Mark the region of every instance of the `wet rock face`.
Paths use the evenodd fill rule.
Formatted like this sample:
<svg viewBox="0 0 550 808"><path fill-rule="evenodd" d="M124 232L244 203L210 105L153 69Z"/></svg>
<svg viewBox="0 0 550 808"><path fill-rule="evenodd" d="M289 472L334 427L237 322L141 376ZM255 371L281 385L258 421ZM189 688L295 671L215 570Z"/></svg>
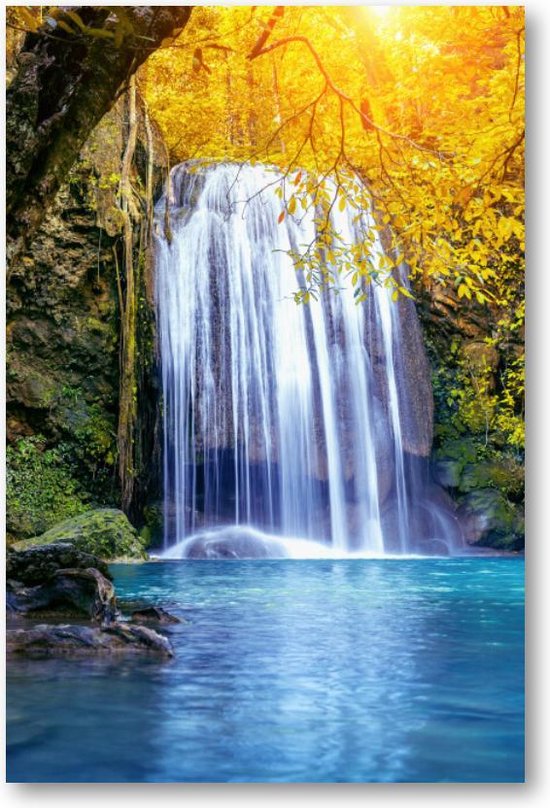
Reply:
<svg viewBox="0 0 550 808"><path fill-rule="evenodd" d="M490 305L480 306L474 301L459 300L455 289L443 290L434 284L432 288L419 288L416 293L421 300L419 312L432 370L435 402L435 438L431 464L434 480L449 492L456 504L456 512L466 544L477 548L488 547L499 550L522 550L524 543L524 471L521 435L517 437L515 422L521 421L522 404L518 390L512 393L507 386L506 371L523 357L523 337L521 328L503 333L498 324L503 311ZM511 402L508 395L519 396Z"/></svg>
<svg viewBox="0 0 550 808"><path fill-rule="evenodd" d="M118 383L118 366L116 311L116 291L111 270L112 260L111 240L96 227L96 216L84 191L75 184L61 192L52 212L35 241L31 252L21 260L13 275L7 291L8 336L7 343L9 354L7 382L8 437L13 438L38 429L51 437L71 437L71 424L65 423L64 412L77 396L84 406L96 403L114 417Z"/></svg>
<svg viewBox="0 0 550 808"><path fill-rule="evenodd" d="M463 499L458 511L464 527L465 536L467 543L474 546L479 545L502 550L519 550L523 548L525 527L523 516L514 505L507 498L502 491L492 488L480 488L471 491Z"/></svg>
<svg viewBox="0 0 550 808"><path fill-rule="evenodd" d="M145 626L132 626L121 623L114 623L107 627L102 628L74 625L38 625L31 629L11 629L7 631L6 646L8 654L16 654L31 657L74 656L104 654L110 655L131 654L151 654L169 659L173 654L169 641L155 631Z"/></svg>
<svg viewBox="0 0 550 808"><path fill-rule="evenodd" d="M138 534L122 511L112 508L91 510L60 523L42 535L32 539L15 543L14 549L27 549L36 545L50 545L54 543L68 543L84 553L90 553L102 559L111 561L127 559L142 560L148 557Z"/></svg>
<svg viewBox="0 0 550 808"><path fill-rule="evenodd" d="M113 621L118 614L113 584L96 569L61 569L56 571L46 583L27 588L16 581L9 581L7 588L7 608L20 614L45 613L61 616L86 617L92 621L107 624Z"/></svg>
<svg viewBox="0 0 550 808"><path fill-rule="evenodd" d="M73 182L63 189L28 253L15 267L7 289L7 338L6 415L8 441L12 444L39 435L44 448L58 447L63 480L71 484L71 504L90 500L114 504L117 500L117 481L113 473L118 395L118 326L116 286L113 265L112 240L96 225L96 215L83 178L75 176ZM17 492L8 498L8 530L17 540L40 533L54 524L47 510L18 509L10 506ZM28 481L29 490L38 487L37 502L59 502L57 520L76 511L65 508L64 491L40 490L40 481ZM18 482L24 481L24 471L19 470ZM24 490L24 500L34 493Z"/></svg>
<svg viewBox="0 0 550 808"><path fill-rule="evenodd" d="M236 528L234 532L228 529L222 535L206 534L195 539L186 546L185 557L192 559L243 559L266 558L279 558L286 557L287 553L283 545L275 540L265 538L259 539L253 531L248 532L242 528Z"/></svg>
<svg viewBox="0 0 550 808"><path fill-rule="evenodd" d="M116 475L120 324L116 256L120 251L121 214L117 204L118 180L126 136L127 118L124 99L120 100L92 132L32 243L31 249L14 263L7 290L7 437L12 446L22 440L38 438L43 449L59 449L62 470L75 484L75 499L83 504L119 505L120 501L119 481ZM136 338L139 358L136 451L143 465L136 477L136 503L132 503L131 517L140 522L148 495L158 496L160 487L159 460L155 448L158 395L154 354L154 325L152 313L152 278L148 256L140 272L140 314ZM132 170L143 181L152 157L155 194L165 178L165 148L154 131L152 154L142 111L140 106L137 149ZM61 519L77 513L61 502L53 514L28 514L24 520L13 506L8 509L8 531L17 540L40 534ZM56 504L63 499L50 491L50 500ZM48 500L46 485L41 499Z"/></svg>
<svg viewBox="0 0 550 808"><path fill-rule="evenodd" d="M433 424L433 401L431 381L431 373L415 303L406 297L400 297L394 306L396 336L399 346L394 352L395 373L401 420L403 447L406 452L413 456L428 457L432 446ZM386 367L386 359L382 331L373 314L372 306L369 302L369 327L365 336L372 362L378 389L378 397L386 414L389 410L389 394Z"/></svg>

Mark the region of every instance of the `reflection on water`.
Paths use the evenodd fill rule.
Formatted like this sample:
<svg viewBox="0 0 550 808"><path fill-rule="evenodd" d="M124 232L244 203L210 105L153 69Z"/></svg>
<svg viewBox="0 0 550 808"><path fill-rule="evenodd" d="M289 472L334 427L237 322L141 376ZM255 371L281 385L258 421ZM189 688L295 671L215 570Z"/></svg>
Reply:
<svg viewBox="0 0 550 808"><path fill-rule="evenodd" d="M161 603L189 621L169 628L177 659L167 663L152 661L11 661L8 676L8 777L9 781L516 781L523 779L523 562L518 559L475 559L335 561L161 562L144 566L113 566L119 597L144 598Z"/></svg>

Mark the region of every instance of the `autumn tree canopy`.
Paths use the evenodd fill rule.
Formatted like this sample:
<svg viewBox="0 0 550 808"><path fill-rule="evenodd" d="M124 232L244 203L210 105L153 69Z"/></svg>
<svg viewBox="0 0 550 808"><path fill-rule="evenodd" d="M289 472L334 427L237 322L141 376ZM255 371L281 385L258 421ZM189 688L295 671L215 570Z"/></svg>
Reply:
<svg viewBox="0 0 550 808"><path fill-rule="evenodd" d="M524 10L520 7L417 6L409 7L319 7L195 7L189 25L175 43L154 53L140 71L139 82L167 143L173 163L194 158L260 161L273 164L285 173L284 191L285 215L296 216L313 203L319 211L319 241L293 256L298 267L305 268L309 286L296 292L302 301L342 282L353 283L361 301L371 281L395 285L394 296L411 293L397 282L393 268L405 261L415 288L432 295L446 291L491 324L493 341L506 351L524 325ZM370 248L375 232L367 232L357 245L344 244L327 226L330 207L363 207L372 203L377 217L372 229L381 232L387 253L374 265ZM522 442L523 355L511 356L502 374L507 434L518 447Z"/></svg>
<svg viewBox="0 0 550 808"><path fill-rule="evenodd" d="M495 261L501 269L518 265L523 251L524 37L523 9L516 7L334 7L227 8L197 7L183 35L173 45L155 52L141 71L141 82L175 161L195 158L264 160L280 167L288 174L286 197L288 214L305 204L303 197L315 184L320 199L329 192L318 180L330 172L337 178L337 204L358 203L351 177L355 172L366 181L383 225L390 224L397 258L404 254L411 269L435 281L456 285L459 296L483 302L500 300Z"/></svg>
<svg viewBox="0 0 550 808"><path fill-rule="evenodd" d="M195 159L208 160L263 161L284 172L284 188L272 188L284 198L284 216L298 216L313 204L318 220L319 239L293 256L309 283L295 295L303 302L343 282L355 284L360 301L373 281L394 285L394 297L412 292L396 279L395 266L407 266L415 291L433 294L446 290L492 324L492 340L507 346L524 326L524 12L522 7L467 6L377 7L361 6L125 7L121 10L99 6L72 10L43 7L38 24L32 7L19 7L16 26L28 32L8 94L8 235L15 254L34 232L87 135L136 71L138 89L165 141L171 163ZM375 215L372 227L355 245L344 244L330 228L329 213L333 206L372 207ZM517 402L523 388L523 355L506 364L502 387L520 424ZM370 247L376 230L383 236L385 255L374 261Z"/></svg>
<svg viewBox="0 0 550 808"><path fill-rule="evenodd" d="M377 227L384 228L390 264L405 258L413 274L421 273L426 283L453 284L460 297L498 304L507 302L507 274L521 269L523 251L524 23L522 7L206 7L163 9L130 6L118 11L100 6L65 11L44 6L38 23L30 8L18 10L19 27L29 30L19 61L19 71L8 91L8 235L32 232L88 132L114 100L129 75L138 68L139 85L167 142L172 162L197 158L265 161L286 172L286 214L295 215L313 202L328 210L332 205L364 205L354 177L363 178L377 213ZM335 266L367 281L392 267L373 267L359 244L353 254L333 236L331 245ZM311 290L319 280L328 280L314 251L301 257L310 268ZM332 175L336 187L324 181Z"/></svg>

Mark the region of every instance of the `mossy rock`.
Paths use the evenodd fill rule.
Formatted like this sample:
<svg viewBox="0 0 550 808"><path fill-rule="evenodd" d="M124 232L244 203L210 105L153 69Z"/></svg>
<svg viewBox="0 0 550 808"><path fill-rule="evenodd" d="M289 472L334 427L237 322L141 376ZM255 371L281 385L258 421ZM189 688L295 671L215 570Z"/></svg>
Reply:
<svg viewBox="0 0 550 808"><path fill-rule="evenodd" d="M17 550L25 549L32 546L49 544L55 542L69 542L79 549L97 556L105 561L124 561L145 560L147 556L144 547L144 543L123 512L117 509L95 509L61 522L40 536L16 543L13 547Z"/></svg>
<svg viewBox="0 0 550 808"><path fill-rule="evenodd" d="M504 550L523 550L525 528L522 508L509 501L501 491L493 488L484 488L469 492L462 500L459 511L466 529L466 538L469 543Z"/></svg>
<svg viewBox="0 0 550 808"><path fill-rule="evenodd" d="M435 462L433 468L436 481L442 486L446 488L459 488L463 469L463 464L460 460L452 459L443 459Z"/></svg>

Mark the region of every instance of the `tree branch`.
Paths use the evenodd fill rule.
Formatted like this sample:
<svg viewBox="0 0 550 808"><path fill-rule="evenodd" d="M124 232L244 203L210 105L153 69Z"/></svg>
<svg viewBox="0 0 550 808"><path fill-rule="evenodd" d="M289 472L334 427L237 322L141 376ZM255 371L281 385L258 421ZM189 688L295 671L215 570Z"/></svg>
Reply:
<svg viewBox="0 0 550 808"><path fill-rule="evenodd" d="M255 47L247 57L251 60L294 42L299 42L307 47L315 61L329 88L344 102L348 103L364 122L372 129L393 139L408 143L412 147L422 152L436 155L440 160L444 158L444 153L421 145L408 136L392 132L378 125L359 108L350 96L343 92L334 82L316 50L308 38L302 35L294 35L279 39L270 45L259 49Z"/></svg>
<svg viewBox="0 0 550 808"><path fill-rule="evenodd" d="M262 33L254 45L247 57L250 60L252 60L261 53L264 46L271 34L278 20L282 18L284 14L284 6L276 6L271 16Z"/></svg>

